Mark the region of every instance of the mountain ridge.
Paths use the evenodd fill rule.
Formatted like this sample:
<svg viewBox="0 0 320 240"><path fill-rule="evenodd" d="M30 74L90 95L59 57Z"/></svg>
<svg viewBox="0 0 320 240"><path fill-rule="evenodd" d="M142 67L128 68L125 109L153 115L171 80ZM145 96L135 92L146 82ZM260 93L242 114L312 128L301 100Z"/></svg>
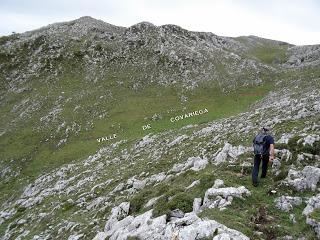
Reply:
<svg viewBox="0 0 320 240"><path fill-rule="evenodd" d="M75 23L85 24L87 23L91 23L97 25L103 25L109 26L113 28L122 28L122 29L126 28L130 28L136 25L143 24L145 24L156 27L175 26L182 29L192 32L201 33L210 33L216 35L214 33L206 31L191 31L174 24L166 24L160 25L158 26L150 22L146 21L142 21L132 25L128 27L119 26L106 22L103 20L97 19L90 16L83 16L73 20L59 22L47 25L34 30L28 31L21 33L14 33L20 35L28 33L29 34L36 32L40 30L44 30L51 27L58 26L67 25L71 25ZM275 40L261 37L253 35L242 35L237 37L231 37L223 36L221 37L232 38L237 38L241 37L254 38L270 41L278 42L284 44L288 44L294 46L296 45L292 44L279 40ZM11 34L9 35L4 35L7 36L13 35Z"/></svg>

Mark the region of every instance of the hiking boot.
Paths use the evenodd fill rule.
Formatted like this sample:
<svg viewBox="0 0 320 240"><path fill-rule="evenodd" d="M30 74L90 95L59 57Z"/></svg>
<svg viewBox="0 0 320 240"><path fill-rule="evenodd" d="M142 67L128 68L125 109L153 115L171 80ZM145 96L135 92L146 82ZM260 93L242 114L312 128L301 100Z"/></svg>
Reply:
<svg viewBox="0 0 320 240"><path fill-rule="evenodd" d="M252 183L254 187L257 187L258 185L258 183L256 182L254 182Z"/></svg>

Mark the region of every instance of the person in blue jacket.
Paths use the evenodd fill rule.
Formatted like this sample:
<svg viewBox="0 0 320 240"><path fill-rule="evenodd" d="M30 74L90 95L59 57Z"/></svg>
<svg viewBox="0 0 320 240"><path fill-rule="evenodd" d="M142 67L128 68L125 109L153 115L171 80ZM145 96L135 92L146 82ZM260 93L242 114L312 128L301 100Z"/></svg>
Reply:
<svg viewBox="0 0 320 240"><path fill-rule="evenodd" d="M260 164L262 161L262 167L261 178L265 178L267 174L268 163L270 162L271 164L274 159L274 138L270 135L269 128L265 127L262 127L261 132L253 139L254 155L254 164L252 174L252 180L253 186L257 187L258 185L258 176Z"/></svg>

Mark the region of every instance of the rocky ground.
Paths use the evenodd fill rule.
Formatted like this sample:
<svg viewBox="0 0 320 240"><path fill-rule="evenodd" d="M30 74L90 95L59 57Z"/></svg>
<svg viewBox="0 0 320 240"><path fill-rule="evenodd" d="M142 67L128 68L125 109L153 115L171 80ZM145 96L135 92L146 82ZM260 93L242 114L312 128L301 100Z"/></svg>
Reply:
<svg viewBox="0 0 320 240"><path fill-rule="evenodd" d="M299 47L279 42L273 43L279 46L286 45L287 57L282 63L278 58L271 64L255 57L247 59L242 59L254 47L265 44L266 40L251 36L244 39L236 39L220 37L210 33L192 33L173 25L155 26L149 23L140 23L127 29L111 25L89 18L82 18L73 22L51 25L45 28L19 35L15 41L7 41L1 47L1 56L10 56L11 63L1 62L1 68L6 70L1 77L6 91L19 92L27 91L25 81L31 81L33 76L47 71L51 72L42 84L60 71L67 71L57 59L72 57L77 54L83 56L88 76L99 79L103 73L95 70L110 61L117 65L147 61L141 55L131 56L135 49L153 51L169 60L163 64L167 67L148 79L152 81L163 79L159 84L172 84L173 78L184 87L195 88L200 80L216 79L223 92L236 82L240 85L259 82L260 74L266 71L278 75L274 87L265 97L251 105L247 111L204 123L192 124L179 128L146 134L136 139L124 138L104 145L92 154L78 158L31 178L21 178L21 190L14 191L1 202L0 213L0 235L3 240L14 239L195 239L320 239L320 103L319 46L307 46ZM276 158L268 173L268 179L255 188L251 184L252 152L252 139L262 125L269 126L276 141ZM104 40L110 45L121 45L120 50L109 53L96 51L98 41L88 47L87 52L80 50L70 52L67 48L94 30L94 39ZM33 128L38 131L56 120L60 124L53 129L69 129L70 135L80 132L83 125L69 125L59 120L59 114L65 105L60 103L58 98L49 114L40 117L41 124ZM0 175L3 182L9 182L19 178L23 167L6 164L3 156ZM21 119L34 113L43 102L22 102L11 111L18 111ZM18 125L19 118L12 119L10 124L3 118L3 134ZM27 46L34 50L27 56L16 57L16 51ZM9 98L1 97L2 108L10 102ZM67 137L59 140L59 144L68 144ZM145 75L137 78L136 90ZM225 66L222 71L216 61L221 61ZM20 64L13 72L6 69ZM207 59L211 59L211 64L204 66ZM160 38L154 43L153 34ZM43 55L44 47L50 55ZM172 66L178 66L171 74ZM51 67L45 64L59 64ZM221 78L226 70L227 75Z"/></svg>

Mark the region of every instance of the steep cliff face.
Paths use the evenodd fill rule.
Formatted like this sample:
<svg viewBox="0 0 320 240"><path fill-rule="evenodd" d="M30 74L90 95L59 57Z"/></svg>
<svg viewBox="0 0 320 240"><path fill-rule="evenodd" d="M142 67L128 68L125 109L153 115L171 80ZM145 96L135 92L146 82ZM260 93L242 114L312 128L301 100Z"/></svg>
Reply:
<svg viewBox="0 0 320 240"><path fill-rule="evenodd" d="M298 46L254 36L231 38L204 32L191 32L174 25L156 26L145 21L127 28L115 26L88 16L73 21L53 24L33 31L0 37L0 188L0 236L4 239L117 239L135 238L150 239L152 235L162 239L174 238L179 239L266 239L319 238L319 214L320 95L319 46ZM276 160L257 189L251 185L252 152L251 145L253 137L262 125L269 126L276 141Z"/></svg>

